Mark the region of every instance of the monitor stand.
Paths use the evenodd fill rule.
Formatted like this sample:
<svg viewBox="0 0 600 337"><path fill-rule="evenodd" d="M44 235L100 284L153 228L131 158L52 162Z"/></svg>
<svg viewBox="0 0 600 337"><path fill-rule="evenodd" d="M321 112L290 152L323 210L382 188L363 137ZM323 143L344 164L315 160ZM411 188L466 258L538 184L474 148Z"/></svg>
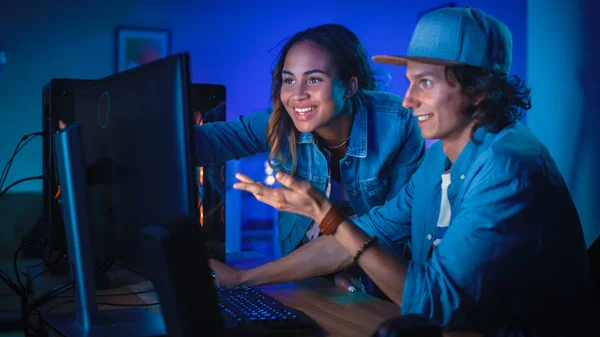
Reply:
<svg viewBox="0 0 600 337"><path fill-rule="evenodd" d="M68 252L70 259L70 276L74 284L73 292L74 298L74 312L62 313L44 313L43 318L50 327L67 337L93 337L100 336L117 337L124 336L131 337L166 336L165 324L162 315L153 312L145 308L129 308L113 310L99 310L96 301L96 281L94 277L94 266L92 256L91 226L88 210L87 183L84 158L81 142L81 128L79 123L75 122L54 136L55 144L55 150L61 187L62 200L61 209L64 219Z"/></svg>

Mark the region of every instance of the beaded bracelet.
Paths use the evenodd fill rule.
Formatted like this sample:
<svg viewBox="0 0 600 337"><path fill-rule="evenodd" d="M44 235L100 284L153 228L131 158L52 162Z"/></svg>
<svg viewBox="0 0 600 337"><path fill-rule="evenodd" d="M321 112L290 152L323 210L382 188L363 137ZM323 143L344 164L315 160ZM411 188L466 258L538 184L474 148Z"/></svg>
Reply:
<svg viewBox="0 0 600 337"><path fill-rule="evenodd" d="M351 262L352 264L356 263L358 259L366 250L368 248L373 244L378 241L378 236L373 236L363 243L363 244L357 251L353 257Z"/></svg>
<svg viewBox="0 0 600 337"><path fill-rule="evenodd" d="M326 235L330 235L334 233L338 227L343 221L344 219L343 213L333 204L330 209L326 214L321 222L320 221L319 227L322 233Z"/></svg>

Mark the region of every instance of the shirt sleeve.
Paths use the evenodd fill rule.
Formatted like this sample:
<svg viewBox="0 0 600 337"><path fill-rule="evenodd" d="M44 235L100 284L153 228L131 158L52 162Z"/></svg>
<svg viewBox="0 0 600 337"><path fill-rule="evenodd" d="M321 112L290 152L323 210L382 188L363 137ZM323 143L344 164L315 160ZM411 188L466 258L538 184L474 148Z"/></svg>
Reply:
<svg viewBox="0 0 600 337"><path fill-rule="evenodd" d="M411 213L414 190L414 182L420 175L420 170L417 171L400 191L398 195L383 205L375 207L365 214L354 220L354 223L370 236L379 236L379 244L382 244L398 258L404 259L406 249L411 237Z"/></svg>
<svg viewBox="0 0 600 337"><path fill-rule="evenodd" d="M242 116L235 120L226 122L218 122L206 123L200 126L195 127L196 162L197 166L201 166L220 163L230 160L251 156L263 152L268 152L270 147L266 139L266 131L269 118L272 112L270 108L246 116Z"/></svg>
<svg viewBox="0 0 600 337"><path fill-rule="evenodd" d="M463 200L452 219L440 245L433 250L432 256L425 264L410 263L404 287L401 309L403 314L419 313L425 315L444 326L451 324L462 316L463 310L471 311L474 305L485 307L492 307L498 304L490 303L486 306L481 303L492 293L497 292L504 282L498 280L520 268L527 268L519 265L518 261L525 261L537 252L540 244L539 226L531 222L536 211L533 204L534 192L530 179L517 177L513 174L484 172L477 174L485 178L471 183L472 189L466 192Z"/></svg>

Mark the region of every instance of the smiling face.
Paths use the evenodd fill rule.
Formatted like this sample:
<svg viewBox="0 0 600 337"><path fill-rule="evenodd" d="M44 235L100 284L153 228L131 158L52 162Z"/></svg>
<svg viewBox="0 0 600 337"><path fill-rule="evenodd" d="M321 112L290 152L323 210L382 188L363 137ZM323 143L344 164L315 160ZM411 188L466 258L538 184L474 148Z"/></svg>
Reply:
<svg viewBox="0 0 600 337"><path fill-rule="evenodd" d="M473 120L464 115L465 111L470 107L472 100L462 92L459 83L453 84L448 82L445 66L408 61L406 71L406 76L410 84L404 98L403 104L407 109L411 109L418 118L418 123L421 129L422 136L427 139L438 139L444 142L452 142L457 141L466 143L470 137L471 129L474 124Z"/></svg>
<svg viewBox="0 0 600 337"><path fill-rule="evenodd" d="M285 108L299 132L313 132L328 126L331 121L341 113L346 104L346 91L344 85L337 75L337 72L331 61L330 55L318 45L310 41L301 41L293 46L289 51L286 56L282 72L282 80L280 98Z"/></svg>

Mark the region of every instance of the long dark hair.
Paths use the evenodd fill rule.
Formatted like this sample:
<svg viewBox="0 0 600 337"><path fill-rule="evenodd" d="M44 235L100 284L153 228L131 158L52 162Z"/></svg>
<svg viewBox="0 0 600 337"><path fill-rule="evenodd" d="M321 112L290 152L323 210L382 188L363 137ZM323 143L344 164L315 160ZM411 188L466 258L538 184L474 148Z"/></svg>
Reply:
<svg viewBox="0 0 600 337"><path fill-rule="evenodd" d="M496 72L489 69L464 65L446 67L446 77L449 83L457 83L461 86L463 93L471 97L483 96L483 98L479 103L466 110L465 115L476 122L470 136L474 141L473 134L479 127L483 127L490 132L497 132L514 121L523 118L531 106L530 90L518 75L508 75Z"/></svg>
<svg viewBox="0 0 600 337"><path fill-rule="evenodd" d="M337 70L337 75L344 83L348 83L352 77L356 76L358 84L358 89L355 95L351 98L354 107L364 103L364 90L376 90L376 80L368 58L366 50L355 34L345 27L337 24L325 24L302 31L297 33L288 40L282 48L272 70L271 99L273 110L268 122L266 137L270 145L269 162L272 166L274 159L281 161L283 159L282 152L288 150L292 161L292 175L295 171L296 165L296 143L297 131L291 119L281 101L280 96L282 81L282 72L286 57L290 49L297 43L308 40L319 45L330 55L333 64Z"/></svg>

